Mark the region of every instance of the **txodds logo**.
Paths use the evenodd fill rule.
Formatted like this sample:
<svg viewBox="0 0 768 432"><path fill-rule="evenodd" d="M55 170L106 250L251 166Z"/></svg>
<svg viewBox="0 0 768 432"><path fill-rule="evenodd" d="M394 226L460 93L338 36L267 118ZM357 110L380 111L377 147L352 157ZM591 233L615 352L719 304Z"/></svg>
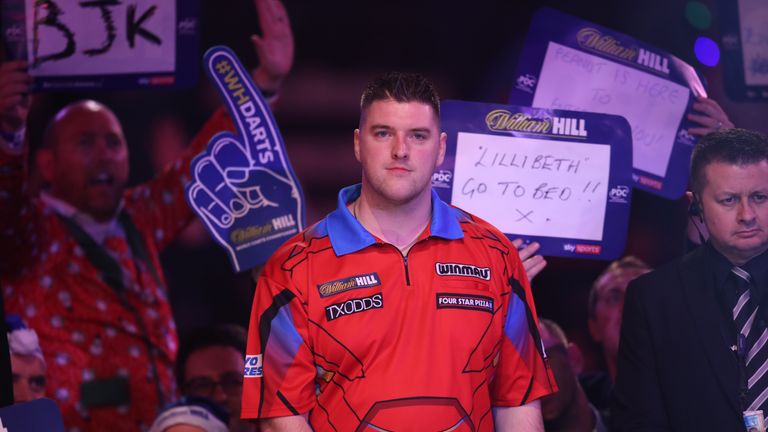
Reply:
<svg viewBox="0 0 768 432"><path fill-rule="evenodd" d="M255 355L247 355L245 359L244 378L259 378L263 376L263 361L262 354Z"/></svg>
<svg viewBox="0 0 768 432"><path fill-rule="evenodd" d="M351 299L343 302L330 305L325 308L327 321L331 321L341 317L358 313L373 309L378 309L383 308L383 293L379 293L368 297Z"/></svg>

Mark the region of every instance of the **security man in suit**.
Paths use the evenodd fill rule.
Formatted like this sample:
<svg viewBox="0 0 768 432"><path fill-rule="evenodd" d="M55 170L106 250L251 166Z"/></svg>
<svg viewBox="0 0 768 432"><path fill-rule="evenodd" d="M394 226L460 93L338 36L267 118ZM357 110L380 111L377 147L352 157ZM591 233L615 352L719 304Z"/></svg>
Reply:
<svg viewBox="0 0 768 432"><path fill-rule="evenodd" d="M631 283L627 291L619 349L616 384L612 412L615 429L625 431L689 431L693 430L744 431L743 412L761 409L768 413L768 297L768 220L768 137L760 133L741 129L717 130L705 136L694 148L691 161L691 215L706 226L710 236L706 244L672 263L640 277Z"/></svg>

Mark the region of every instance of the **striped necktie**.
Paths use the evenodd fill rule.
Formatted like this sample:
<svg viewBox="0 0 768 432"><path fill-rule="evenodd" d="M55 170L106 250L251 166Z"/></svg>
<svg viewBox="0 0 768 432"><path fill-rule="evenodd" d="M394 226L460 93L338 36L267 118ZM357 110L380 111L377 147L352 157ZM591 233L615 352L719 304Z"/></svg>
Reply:
<svg viewBox="0 0 768 432"><path fill-rule="evenodd" d="M731 271L736 281L738 300L733 310L733 317L738 333L744 336L746 352L744 360L746 365L745 369L747 380L747 400L749 404L748 410L765 409L764 405L768 397L768 357L768 329L762 324L762 320L757 318L758 323L755 322L758 310L758 306L754 301L750 301L750 286L752 282L751 275L740 267L733 267Z"/></svg>

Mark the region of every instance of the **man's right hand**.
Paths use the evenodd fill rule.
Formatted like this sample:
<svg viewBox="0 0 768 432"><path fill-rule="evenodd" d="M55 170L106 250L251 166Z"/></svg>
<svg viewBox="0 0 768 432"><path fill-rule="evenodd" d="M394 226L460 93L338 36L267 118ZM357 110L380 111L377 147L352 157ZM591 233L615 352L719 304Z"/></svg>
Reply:
<svg viewBox="0 0 768 432"><path fill-rule="evenodd" d="M0 63L0 132L7 134L12 134L18 132L25 126L27 119L31 102L30 87L32 80L31 76L27 73L27 62L22 60L18 60Z"/></svg>

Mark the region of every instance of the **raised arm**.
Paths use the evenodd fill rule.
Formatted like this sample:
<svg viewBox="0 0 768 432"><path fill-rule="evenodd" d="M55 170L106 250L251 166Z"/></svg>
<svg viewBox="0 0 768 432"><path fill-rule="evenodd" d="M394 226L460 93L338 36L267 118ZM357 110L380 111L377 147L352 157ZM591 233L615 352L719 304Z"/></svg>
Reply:
<svg viewBox="0 0 768 432"><path fill-rule="evenodd" d="M178 160L153 180L135 189L127 196L128 200L150 201L161 205L142 207L145 209L136 217L143 218L155 228L158 243L161 249L170 242L189 222L193 215L184 199L184 187L189 180L190 164L193 157L200 153L216 133L224 131L234 131L234 124L221 107L206 123L194 138L191 144ZM260 63L252 73L252 78L272 106L285 78L290 71L293 63L294 49L293 37L285 8L279 0L254 0L259 19L262 35L252 35L252 42Z"/></svg>
<svg viewBox="0 0 768 432"><path fill-rule="evenodd" d="M259 60L259 64L252 74L253 80L266 97L274 96L278 93L285 78L292 68L294 53L294 42L287 11L280 0L253 0L258 14L261 35L252 35L251 40Z"/></svg>
<svg viewBox="0 0 768 432"><path fill-rule="evenodd" d="M0 63L0 148L5 151L13 152L18 154L21 150L23 135L29 111L31 98L29 93L31 81L31 77L27 72L27 65L25 61L18 60Z"/></svg>
<svg viewBox="0 0 768 432"><path fill-rule="evenodd" d="M26 240L33 225L20 216L25 213L29 218L31 212L22 210L29 204L24 195L24 188L26 165L25 127L30 105L29 87L32 79L28 74L26 62L22 61L0 62L0 273L19 270L21 262L32 247Z"/></svg>

